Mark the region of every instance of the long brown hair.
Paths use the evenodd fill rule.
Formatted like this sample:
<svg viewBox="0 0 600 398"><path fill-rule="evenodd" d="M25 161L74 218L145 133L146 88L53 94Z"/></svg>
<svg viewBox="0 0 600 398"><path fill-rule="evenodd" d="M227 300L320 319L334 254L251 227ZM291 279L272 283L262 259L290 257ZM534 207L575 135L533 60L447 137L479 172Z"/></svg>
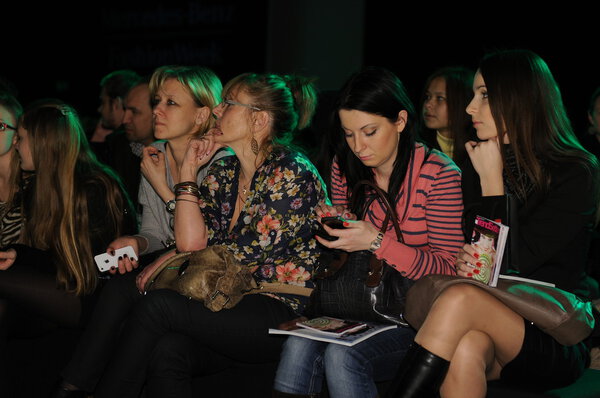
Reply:
<svg viewBox="0 0 600 398"><path fill-rule="evenodd" d="M107 223L113 229L115 238L121 235L124 216L123 209L132 209L117 176L108 168L100 163L91 151L78 116L73 108L59 100L54 99L38 100L27 108L19 121L19 126L24 128L28 133L30 149L36 172L35 181L27 209L25 229L25 243L37 248L52 251L57 268L57 281L60 286L78 295L91 293L95 289L97 282L97 271L93 261L93 255L91 247L87 194L91 186L102 187L109 212Z"/></svg>
<svg viewBox="0 0 600 398"><path fill-rule="evenodd" d="M598 160L583 148L576 137L566 113L559 88L545 61L536 54L528 50L503 50L486 55L481 62L479 68L486 85L491 112L499 132L499 138L506 132L520 172L525 173L538 191L546 191L550 183L550 175L544 171L544 163L548 161L565 162L577 162L588 170L594 180L598 180ZM521 198L526 197L526 188L510 170L506 169L509 180Z"/></svg>
<svg viewBox="0 0 600 398"><path fill-rule="evenodd" d="M471 117L464 111L471 100L473 96L472 86L473 82L474 72L467 68L459 66L450 66L441 68L433 72L428 78L425 84L421 101L421 107L425 101L425 95L432 81L437 78L441 78L445 80L446 89L448 120L448 130L454 142L453 157L454 162L460 166L467 157L465 146L466 141L476 140L476 133L472 125Z"/></svg>

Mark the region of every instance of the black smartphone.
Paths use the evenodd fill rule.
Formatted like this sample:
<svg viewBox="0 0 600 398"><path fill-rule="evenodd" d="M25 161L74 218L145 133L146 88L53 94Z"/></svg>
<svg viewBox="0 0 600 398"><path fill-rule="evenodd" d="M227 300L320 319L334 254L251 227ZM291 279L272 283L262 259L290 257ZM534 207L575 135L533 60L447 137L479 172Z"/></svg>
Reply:
<svg viewBox="0 0 600 398"><path fill-rule="evenodd" d="M339 238L330 235L326 232L322 225L323 224L327 225L328 227L337 229L341 229L345 228L342 220L338 217L334 216L332 217L323 217L321 220L321 224L316 234L320 237L326 240L331 241L337 240Z"/></svg>
<svg viewBox="0 0 600 398"><path fill-rule="evenodd" d="M343 224L343 220L339 217L335 216L330 216L332 217L324 217L321 219L321 223L326 225L331 228L340 229L341 229L345 228Z"/></svg>

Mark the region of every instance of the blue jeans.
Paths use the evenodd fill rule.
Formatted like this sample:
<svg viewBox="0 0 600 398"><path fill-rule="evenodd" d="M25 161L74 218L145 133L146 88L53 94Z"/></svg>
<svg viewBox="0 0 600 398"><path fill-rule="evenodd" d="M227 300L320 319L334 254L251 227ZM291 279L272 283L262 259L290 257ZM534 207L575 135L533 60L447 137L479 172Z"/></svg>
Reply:
<svg viewBox="0 0 600 398"><path fill-rule="evenodd" d="M326 377L329 394L331 398L368 398L377 396L377 390L375 382L393 379L398 369L399 365L415 335L414 329L398 327L378 334L362 342L350 347L342 345L317 341L290 335L284 344L273 388L278 391L294 394L318 394L321 390L324 377Z"/></svg>

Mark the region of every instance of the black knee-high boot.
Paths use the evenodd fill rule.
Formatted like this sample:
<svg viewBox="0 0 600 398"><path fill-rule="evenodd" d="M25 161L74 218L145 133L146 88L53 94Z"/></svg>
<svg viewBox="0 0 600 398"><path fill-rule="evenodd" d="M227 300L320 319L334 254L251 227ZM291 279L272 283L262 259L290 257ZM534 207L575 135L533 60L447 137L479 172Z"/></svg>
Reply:
<svg viewBox="0 0 600 398"><path fill-rule="evenodd" d="M401 364L397 374L386 394L386 398L428 398L439 397L439 389L446 375L450 362L430 352L416 343L413 342Z"/></svg>

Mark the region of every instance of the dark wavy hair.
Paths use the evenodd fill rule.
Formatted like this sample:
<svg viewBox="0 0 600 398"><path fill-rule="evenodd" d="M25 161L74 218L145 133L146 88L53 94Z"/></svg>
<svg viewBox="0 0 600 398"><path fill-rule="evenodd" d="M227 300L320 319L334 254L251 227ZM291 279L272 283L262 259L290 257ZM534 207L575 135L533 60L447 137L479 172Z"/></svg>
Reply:
<svg viewBox="0 0 600 398"><path fill-rule="evenodd" d="M454 162L459 166L466 159L467 155L464 143L470 140L476 140L476 132L473 127L471 117L467 114L465 110L473 96L472 86L473 82L474 72L467 68L459 66L450 66L436 70L428 77L424 86L421 104L427 99L425 94L433 80L437 78L443 78L446 84L446 100L448 112L448 129L454 142L453 157Z"/></svg>
<svg viewBox="0 0 600 398"><path fill-rule="evenodd" d="M375 181L372 169L362 163L350 149L346 142L345 136L339 117L339 110L356 110L384 117L392 123L396 122L400 111L405 110L408 115L405 128L400 137L398 144L398 149L388 187L388 195L391 202L396 202L407 171L410 160L414 153L416 140L418 135L418 118L413 105L402 82L395 74L385 68L377 67L368 67L358 72L353 74L340 90L334 114L334 134L332 138L336 146L336 156L341 172L346 178L348 189L348 200L358 205L364 202L366 191L352 192L353 188L358 181L363 180ZM358 209L352 209L355 213Z"/></svg>

